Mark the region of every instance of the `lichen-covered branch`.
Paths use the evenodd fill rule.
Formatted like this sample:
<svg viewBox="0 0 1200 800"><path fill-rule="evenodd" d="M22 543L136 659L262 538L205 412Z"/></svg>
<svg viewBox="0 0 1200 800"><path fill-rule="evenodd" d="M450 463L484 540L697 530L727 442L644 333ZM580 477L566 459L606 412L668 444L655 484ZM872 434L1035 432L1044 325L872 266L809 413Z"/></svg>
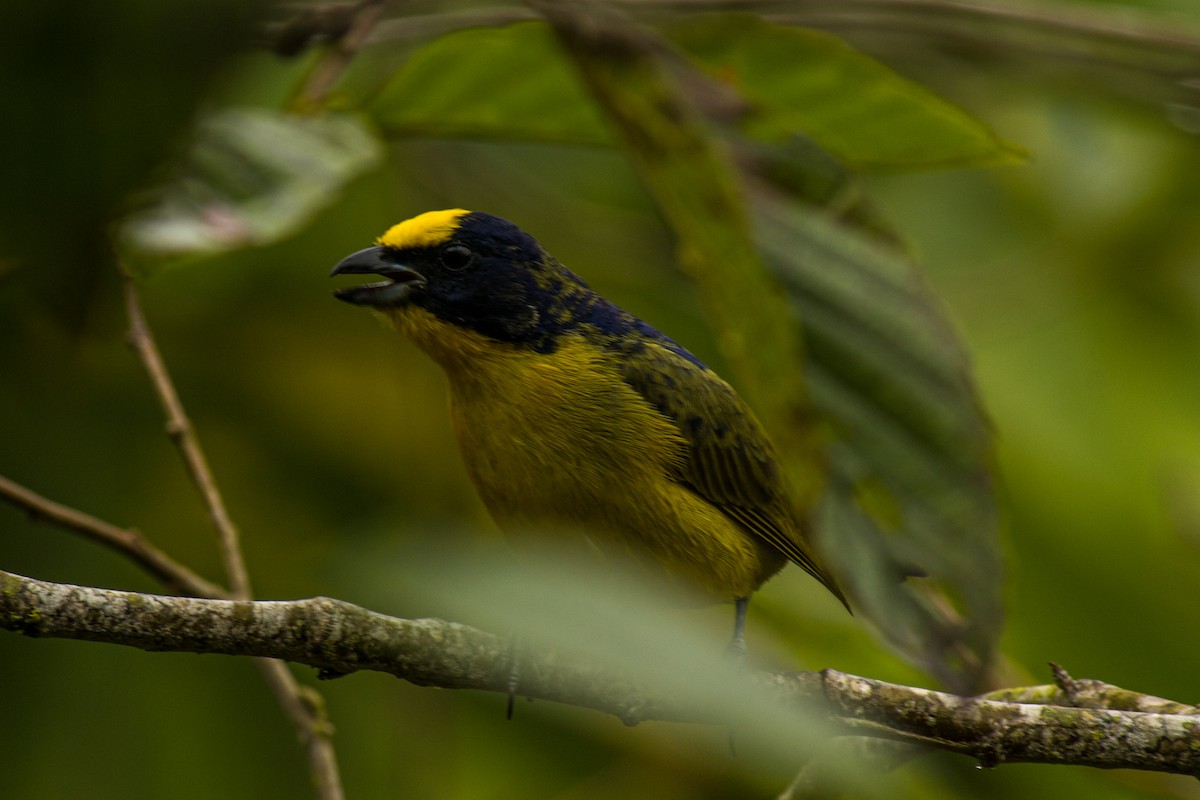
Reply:
<svg viewBox="0 0 1200 800"><path fill-rule="evenodd" d="M1069 706L1081 708L1096 708L1178 715L1200 715L1200 706L1186 704L1133 691L1092 679L1074 679L1058 664L1050 662L1056 684L1004 689L988 693L982 698L1004 702Z"/></svg>
<svg viewBox="0 0 1200 800"><path fill-rule="evenodd" d="M33 636L95 640L160 651L179 651L279 658L316 667L328 677L363 670L382 671L421 685L506 692L512 654L507 639L463 625L434 619L396 619L332 598L260 602L170 597L51 583L0 572L0 628ZM1171 706L1187 713L1161 713L1001 700L995 695L967 698L825 670L820 673L762 673L753 677L782 703L793 703L810 713L815 704L826 711L829 722L847 733L922 744L968 755L990 765L1020 761L1137 769L1200 775L1200 719L1192 706ZM589 707L616 715L630 723L646 720L716 722L708 712L668 693L654 695L597 665L568 660L548 653L525 654L521 691L528 696ZM1062 688L1061 702L1071 702L1071 693ZM1081 683L1060 673L1059 682ZM1091 693L1084 706L1104 694Z"/></svg>
<svg viewBox="0 0 1200 800"><path fill-rule="evenodd" d="M1129 768L1200 776L1200 716L999 701L981 698L966 698L828 671L822 673L825 691L840 719L863 734L894 738L899 733L930 745L972 756L986 766L1015 762L1068 764L1108 768Z"/></svg>

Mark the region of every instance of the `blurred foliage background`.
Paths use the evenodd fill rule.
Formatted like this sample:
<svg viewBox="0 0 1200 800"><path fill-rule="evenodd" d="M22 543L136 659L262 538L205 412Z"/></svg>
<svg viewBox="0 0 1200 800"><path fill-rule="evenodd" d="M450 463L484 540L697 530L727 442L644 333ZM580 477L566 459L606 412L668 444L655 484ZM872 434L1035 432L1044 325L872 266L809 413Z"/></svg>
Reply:
<svg viewBox="0 0 1200 800"><path fill-rule="evenodd" d="M267 51L263 26L299 12L246 2L81 4L6 4L0 11L0 185L0 473L54 499L139 531L206 576L222 575L206 516L168 440L145 376L128 350L113 245L135 272L154 331L241 530L258 597L333 596L401 616L453 616L445 597L417 578L429 560L500 548L454 450L440 371L375 321L330 299L327 269L395 222L430 208L484 209L516 221L597 288L754 392L714 316L713 275L675 244L688 204L663 202L680 184L678 163L655 170L572 77L577 64L524 42L502 59L491 23L529 17L526 7L397 4L319 106L352 113L321 116L304 89L331 59L320 47L287 58ZM737 66L747 94L767 108L744 140L722 132L730 148L773 163L757 172L790 187L796 219L822 208L881 252L914 255L932 314L947 316L989 424L969 435L985 508L996 496L1004 574L989 559L998 539L988 507L961 540L934 539L950 588L1002 589L1005 622L992 677L1006 686L1046 682L1049 659L1074 673L1186 702L1197 701L1194 590L1200 576L1200 170L1200 23L1188 1L1043 5L863 2L742 5L837 37L791 41ZM252 665L237 659L146 653L103 645L0 636L0 772L6 797L310 797L303 755ZM501 697L417 688L381 675L359 674L324 684L348 797L508 798L757 797L777 795L799 764L728 755L724 730L659 723L629 729L594 712L536 702L505 722ZM756 594L750 621L751 664L763 668L832 668L887 680L933 686L931 662L876 634L883 612L852 617L794 568ZM1026 765L982 771L963 759L935 754L855 791L930 798L1089 793L1094 798L1200 797L1194 779ZM152 591L159 588L120 557L4 508L0 508L0 567L49 580ZM624 7L721 73L738 55L709 26L649 2ZM964 146L895 126L886 104L854 87L883 83L972 134ZM776 76L812 73L839 62L840 113L810 120L805 110L835 106ZM728 608L688 612L723 646ZM1000 629L996 620L969 620L985 650ZM486 23L469 41L438 38L468 21ZM830 352L806 329L810 356ZM795 364L767 364L761 370L796 375ZM792 64L795 48L826 61ZM882 62L836 61L857 50ZM564 85L577 102L546 102ZM955 395L945 405L972 410L971 397Z"/></svg>

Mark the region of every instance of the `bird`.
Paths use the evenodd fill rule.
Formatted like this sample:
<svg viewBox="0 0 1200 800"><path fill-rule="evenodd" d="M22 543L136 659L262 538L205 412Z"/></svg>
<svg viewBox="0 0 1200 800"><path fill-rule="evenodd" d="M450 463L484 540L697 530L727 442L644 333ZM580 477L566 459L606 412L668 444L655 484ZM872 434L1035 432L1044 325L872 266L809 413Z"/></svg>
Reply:
<svg viewBox="0 0 1200 800"><path fill-rule="evenodd" d="M735 604L734 633L727 650L744 659L746 609L751 594L790 561L816 579L850 611L850 606L834 575L822 564L793 505L778 456L759 420L732 387L676 341L601 296L517 225L489 213L452 209L425 212L392 226L370 246L339 261L330 275L376 275L380 281L336 289L336 299L381 313L398 332L438 364L448 377L452 427L470 479L497 526L512 538L531 528L579 537L600 553L627 558L673 583L697 590L702 600Z"/></svg>

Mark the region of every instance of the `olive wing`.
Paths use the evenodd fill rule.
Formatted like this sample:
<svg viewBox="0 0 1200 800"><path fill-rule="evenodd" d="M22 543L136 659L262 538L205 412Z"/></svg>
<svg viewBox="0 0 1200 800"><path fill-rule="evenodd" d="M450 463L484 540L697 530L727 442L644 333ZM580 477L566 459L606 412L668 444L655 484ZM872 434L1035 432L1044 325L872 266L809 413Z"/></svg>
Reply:
<svg viewBox="0 0 1200 800"><path fill-rule="evenodd" d="M845 599L833 578L817 563L795 517L786 492L778 459L760 424L741 398L716 374L673 349L653 341L634 352L623 354L622 371L624 380L663 415L673 421L689 445L685 460L677 467L674 479L716 507L748 532L756 536L810 573L845 603Z"/></svg>

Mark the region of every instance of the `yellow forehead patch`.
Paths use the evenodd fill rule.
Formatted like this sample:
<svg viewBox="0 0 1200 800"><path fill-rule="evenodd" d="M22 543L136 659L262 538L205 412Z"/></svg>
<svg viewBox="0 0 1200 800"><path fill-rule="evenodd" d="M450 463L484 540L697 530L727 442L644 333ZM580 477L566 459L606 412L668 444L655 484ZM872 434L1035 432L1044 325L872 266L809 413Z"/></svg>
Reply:
<svg viewBox="0 0 1200 800"><path fill-rule="evenodd" d="M469 212L463 209L444 210L427 212L394 225L375 241L377 245L399 249L404 248L427 247L435 246L446 242L458 227L458 220Z"/></svg>

